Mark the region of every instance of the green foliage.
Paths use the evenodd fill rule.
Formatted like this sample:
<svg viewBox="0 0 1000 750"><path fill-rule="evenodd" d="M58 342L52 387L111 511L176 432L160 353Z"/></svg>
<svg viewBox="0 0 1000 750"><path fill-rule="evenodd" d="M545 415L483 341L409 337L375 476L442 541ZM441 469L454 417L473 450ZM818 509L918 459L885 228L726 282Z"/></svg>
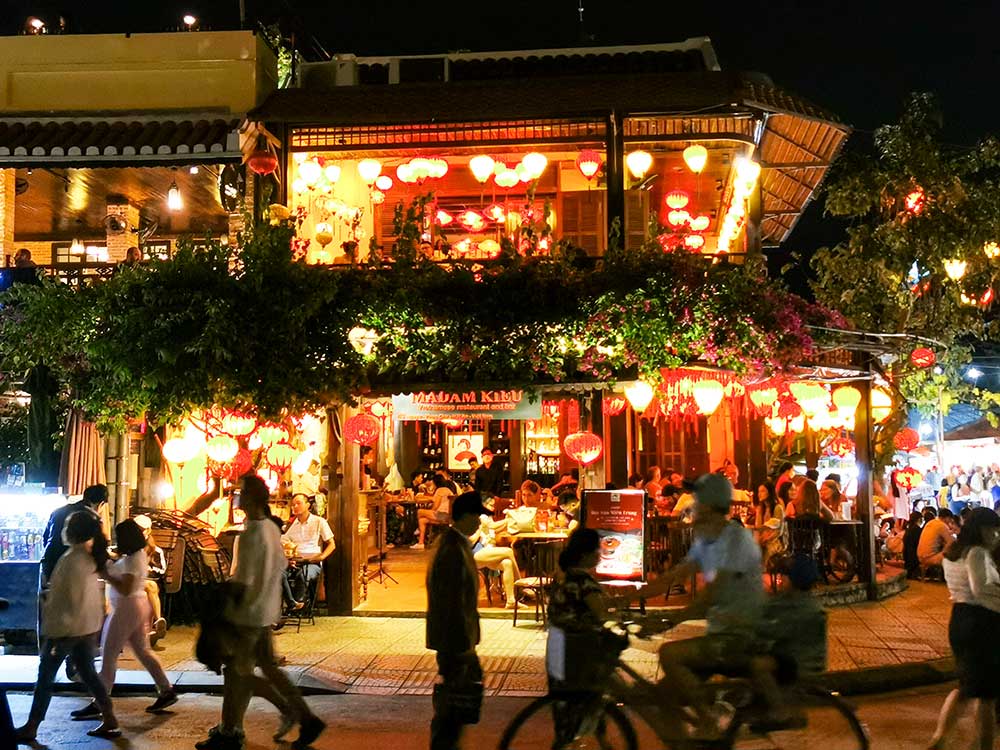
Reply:
<svg viewBox="0 0 1000 750"><path fill-rule="evenodd" d="M8 466L19 463L25 463L28 459L28 445L27 436L28 408L14 402L6 402L0 408L0 466Z"/></svg>
<svg viewBox="0 0 1000 750"><path fill-rule="evenodd" d="M347 400L373 386L403 388L436 384L467 384L529 387L537 383L658 376L659 368L699 361L746 372L769 371L797 363L814 349L806 325L830 323L829 314L791 295L765 276L762 265L732 266L687 253L665 254L655 242L636 252L613 251L601 262L564 243L555 243L552 257L522 257L509 242L495 261L435 263L427 259L420 225L427 196L397 210L398 234L391 261L374 256L364 266L318 267L293 259L294 219L256 226L233 249L216 243L182 246L171 260L121 271L106 282L76 289L53 282L15 291L0 315L0 357L5 369L46 361L79 406L105 429L121 429L127 419L144 414L155 424L174 420L193 408L214 405L252 407L268 418ZM347 335L357 327L369 329L377 339L369 355L354 350Z"/></svg>
<svg viewBox="0 0 1000 750"><path fill-rule="evenodd" d="M971 357L970 342L998 337L996 318L991 323L983 308L961 297L981 299L986 290L995 290L1000 261L988 258L983 245L1000 240L1000 149L996 140L987 140L970 150L955 150L942 143L940 116L932 96L921 94L910 98L899 123L880 127L875 134L875 156L847 155L834 166L826 191L826 213L851 220L847 242L818 251L811 261L818 277L813 287L818 301L841 312L857 329L882 334L902 334L890 355L887 375L900 395L899 410L912 403L928 413L960 401L988 407L992 398L963 380L960 373ZM907 356L917 345L911 337L930 338L943 372L916 369ZM964 260L968 266L962 279L952 280L945 271L946 260ZM903 424L899 414L891 424Z"/></svg>

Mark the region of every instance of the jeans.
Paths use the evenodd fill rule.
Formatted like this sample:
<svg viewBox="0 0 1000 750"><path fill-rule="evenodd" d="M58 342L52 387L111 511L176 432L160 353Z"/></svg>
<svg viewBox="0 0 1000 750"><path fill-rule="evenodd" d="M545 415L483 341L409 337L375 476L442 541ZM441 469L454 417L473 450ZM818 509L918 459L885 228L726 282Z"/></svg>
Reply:
<svg viewBox="0 0 1000 750"><path fill-rule="evenodd" d="M63 638L55 638L44 641L40 650L38 677L29 714L28 723L37 727L44 719L51 700L55 677L63 660L68 656L73 663L84 684L88 689L105 719L113 717L112 704L107 690L99 678L94 666L94 648L95 636L91 635Z"/></svg>
<svg viewBox="0 0 1000 750"><path fill-rule="evenodd" d="M231 626L235 629L234 652L226 659L224 667L224 686L221 729L228 734L242 733L244 717L251 697L257 695L266 699L295 720L300 721L313 715L300 693L281 669L276 666L271 627L259 628L240 626ZM255 666L261 670L262 677L255 674Z"/></svg>
<svg viewBox="0 0 1000 750"><path fill-rule="evenodd" d="M474 649L463 653L437 652L438 672L445 684L467 682L481 682L483 675L481 665ZM464 725L445 712L440 715L436 711L431 723L431 737L430 746L431 750L457 750Z"/></svg>

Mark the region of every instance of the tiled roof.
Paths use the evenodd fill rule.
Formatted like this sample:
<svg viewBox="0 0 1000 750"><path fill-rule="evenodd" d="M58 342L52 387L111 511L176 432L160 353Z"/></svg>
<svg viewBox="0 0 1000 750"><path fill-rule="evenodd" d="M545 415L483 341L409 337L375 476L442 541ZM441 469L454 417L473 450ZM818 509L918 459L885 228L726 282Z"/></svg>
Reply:
<svg viewBox="0 0 1000 750"><path fill-rule="evenodd" d="M91 165L103 163L119 166L135 163L154 165L210 160L218 162L240 159L239 121L233 119L123 118L90 119L38 118L0 118L0 166L43 164Z"/></svg>
<svg viewBox="0 0 1000 750"><path fill-rule="evenodd" d="M346 86L323 89L287 89L274 92L261 106L248 115L252 120L301 124L350 125L586 116L606 116L613 108L627 114L676 113L747 107L744 101L745 80L743 76L718 72L690 73L638 73L627 75L583 75L579 76L434 83ZM793 104L794 96L772 94L770 98L787 106ZM753 93L767 105L767 92L755 88Z"/></svg>

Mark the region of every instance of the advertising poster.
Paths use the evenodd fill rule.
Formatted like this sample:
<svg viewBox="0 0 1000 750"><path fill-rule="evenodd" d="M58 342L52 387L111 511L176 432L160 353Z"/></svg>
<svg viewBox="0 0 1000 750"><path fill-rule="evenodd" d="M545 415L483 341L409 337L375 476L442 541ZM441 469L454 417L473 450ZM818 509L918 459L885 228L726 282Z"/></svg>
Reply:
<svg viewBox="0 0 1000 750"><path fill-rule="evenodd" d="M645 493L641 490L590 490L583 493L583 526L597 531L601 539L600 558L596 571L599 578L632 581L644 581L644 519Z"/></svg>
<svg viewBox="0 0 1000 750"><path fill-rule="evenodd" d="M447 467L449 471L469 471L470 467L468 461L471 457L478 461L485 446L485 436L481 433L465 433L459 434L449 433L447 437L448 449L448 458Z"/></svg>

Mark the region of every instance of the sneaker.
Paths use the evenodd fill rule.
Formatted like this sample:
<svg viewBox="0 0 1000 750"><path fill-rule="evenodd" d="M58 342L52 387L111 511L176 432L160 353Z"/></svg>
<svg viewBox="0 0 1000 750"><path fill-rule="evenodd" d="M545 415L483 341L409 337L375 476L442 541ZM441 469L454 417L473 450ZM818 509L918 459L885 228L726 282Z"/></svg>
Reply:
<svg viewBox="0 0 1000 750"><path fill-rule="evenodd" d="M424 550L425 549L425 545L421 543L417 543L409 546L410 549L420 550Z"/></svg>
<svg viewBox="0 0 1000 750"><path fill-rule="evenodd" d="M159 713L178 702L178 697L174 689L171 688L159 694L154 703L153 703L144 710L149 713Z"/></svg>
<svg viewBox="0 0 1000 750"><path fill-rule="evenodd" d="M291 611L298 611L304 609L306 605L305 602L299 601L295 601L291 606Z"/></svg>
<svg viewBox="0 0 1000 750"><path fill-rule="evenodd" d="M319 737L326 727L326 723L314 715L305 718L300 724L299 737L292 744L293 750L305 750L310 747L315 740Z"/></svg>
<svg viewBox="0 0 1000 750"><path fill-rule="evenodd" d="M244 744L244 739L242 734L230 733L223 732L217 725L209 731L209 736L204 740L195 743L196 750L243 750Z"/></svg>
<svg viewBox="0 0 1000 750"><path fill-rule="evenodd" d="M75 721L96 719L102 717L102 712L95 702L91 702L87 706L70 712L71 719Z"/></svg>
<svg viewBox="0 0 1000 750"><path fill-rule="evenodd" d="M273 736L273 740L276 742L281 742L284 738L294 727L297 722L295 718L288 714L282 714L279 726Z"/></svg>
<svg viewBox="0 0 1000 750"><path fill-rule="evenodd" d="M88 731L86 735L98 738L113 739L121 737L121 731L117 721L114 717L106 718L97 728Z"/></svg>

